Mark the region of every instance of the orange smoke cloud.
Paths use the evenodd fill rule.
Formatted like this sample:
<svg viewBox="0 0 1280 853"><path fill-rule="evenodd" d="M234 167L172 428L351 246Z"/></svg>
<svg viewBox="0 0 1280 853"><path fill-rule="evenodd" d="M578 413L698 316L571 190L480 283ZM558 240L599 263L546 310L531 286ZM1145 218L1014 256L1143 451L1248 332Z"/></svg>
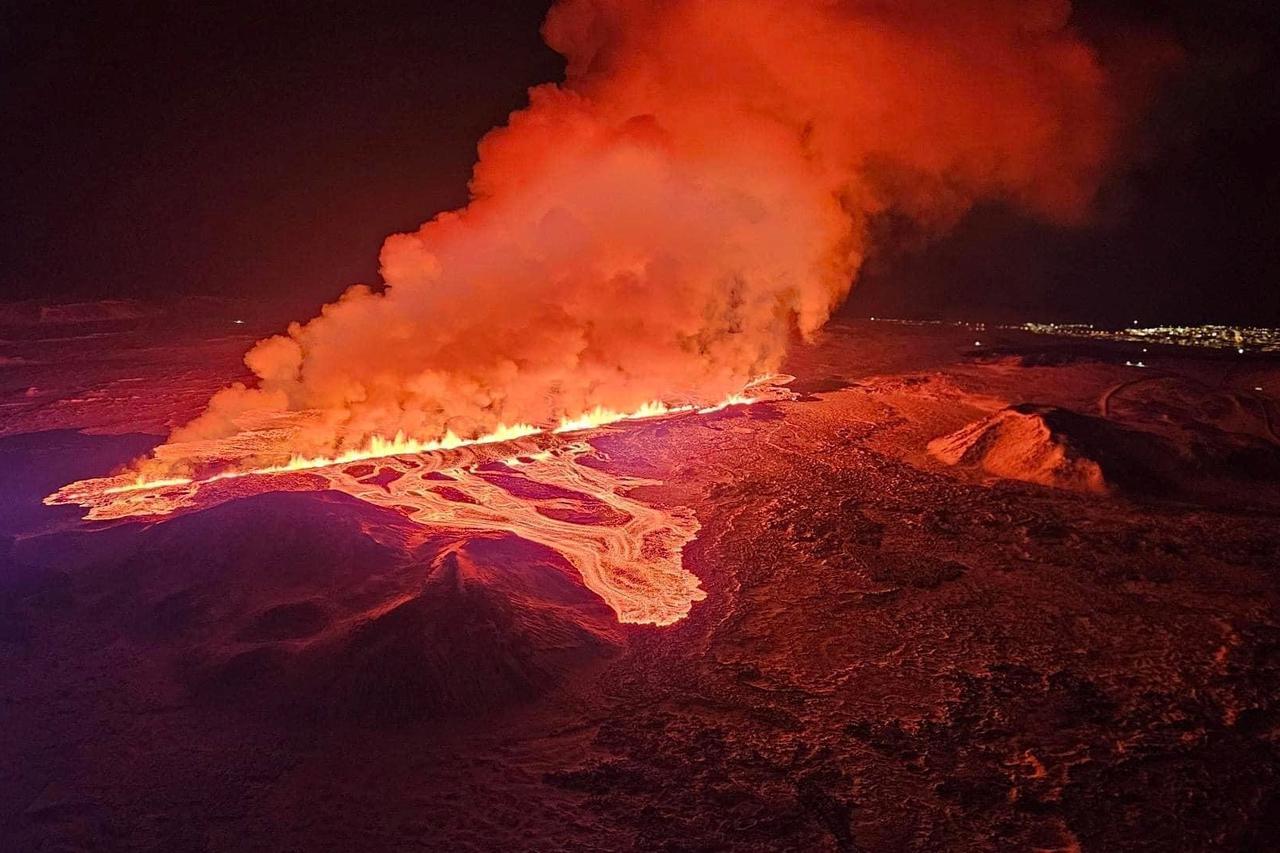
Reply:
<svg viewBox="0 0 1280 853"><path fill-rule="evenodd" d="M245 356L258 387L232 386L216 395L203 415L174 433L174 442L233 435L246 416L310 412L306 428L281 438L280 452L331 453L400 431L419 440L486 433L499 424L553 423L599 406L629 412L648 400L717 400L778 367L790 336L816 332L849 292L867 250L869 221L886 211L908 217L927 233L943 232L979 199L1002 199L1059 222L1081 218L1116 151L1123 99L1096 55L1069 27L1067 0L973 0L951 3L874 0L561 0L546 18L544 37L569 60L566 81L532 88L529 106L481 140L468 205L387 240L380 256L385 289L354 286L316 318L260 343Z"/></svg>

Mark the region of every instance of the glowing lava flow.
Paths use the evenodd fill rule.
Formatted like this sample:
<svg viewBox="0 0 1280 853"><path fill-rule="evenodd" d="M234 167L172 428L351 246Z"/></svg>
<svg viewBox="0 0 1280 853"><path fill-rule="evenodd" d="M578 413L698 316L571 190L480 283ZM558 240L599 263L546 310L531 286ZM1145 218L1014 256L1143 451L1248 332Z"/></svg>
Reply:
<svg viewBox="0 0 1280 853"><path fill-rule="evenodd" d="M493 432L466 440L449 431L440 439L423 442L407 437L401 431L390 439L374 435L363 447L333 456L308 457L296 453L284 464L222 471L198 481L192 478L168 478L150 479L140 476L103 489L104 494L119 494L255 475L297 472L401 455L416 455L455 450L471 446L502 443L549 432L529 424L499 425ZM758 398L734 393L713 406L698 408L692 405L671 407L659 401L651 401L630 412L620 412L599 406L576 418L562 418L560 424L550 431L556 434L579 432L625 421L640 420L696 411L700 414L714 413L730 406L754 404ZM71 487L98 481L94 480L73 484L56 493L45 503L79 503L79 501L51 500ZM758 380L747 387L756 387L762 380Z"/></svg>
<svg viewBox="0 0 1280 853"><path fill-rule="evenodd" d="M265 492L334 489L394 511L433 531L505 531L555 550L574 566L587 586L613 609L621 622L669 625L687 615L693 603L705 597L697 578L682 566L683 549L696 535L700 525L690 510L649 506L628 496L634 487L659 483L606 471L598 462L605 460L582 436L583 431L625 422L695 413L702 414L787 395L776 386L788 380L778 376L708 407L670 406L654 402L626 414L599 408L547 430L523 424L469 440L449 434L437 441L418 442L400 435L390 439L374 439L361 449L330 458L295 456L282 465L226 470L204 477L138 481L126 475L71 483L44 499L46 504L75 504L87 508L87 519L102 520L159 516L212 506L232 499Z"/></svg>
<svg viewBox="0 0 1280 853"><path fill-rule="evenodd" d="M506 531L555 550L576 568L585 585L608 604L622 623L672 624L687 615L693 603L706 597L696 577L682 566L682 551L701 527L691 511L684 508L667 509L650 506L626 496L636 486L657 485L655 481L621 476L578 461L595 452L586 442L578 441L554 449L505 460L502 464L438 471L405 466L413 460L397 459L378 473L395 477L389 482L356 479L344 468L326 468L321 474L329 486L376 505L396 509L424 526L475 531Z"/></svg>

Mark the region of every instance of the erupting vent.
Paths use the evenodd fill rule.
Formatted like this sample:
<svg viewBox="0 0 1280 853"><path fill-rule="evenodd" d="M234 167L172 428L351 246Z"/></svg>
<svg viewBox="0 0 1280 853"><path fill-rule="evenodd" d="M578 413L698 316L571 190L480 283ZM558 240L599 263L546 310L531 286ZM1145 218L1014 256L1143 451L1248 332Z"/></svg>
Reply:
<svg viewBox="0 0 1280 853"><path fill-rule="evenodd" d="M598 409L549 429L523 425L468 440L450 435L435 442L416 442L403 438L371 441L365 448L333 458L294 457L284 464L220 470L207 476L138 481L127 475L81 481L64 487L46 499L47 504L75 504L87 508L86 519L101 520L164 516L262 492L334 489L402 514L427 528L509 532L557 551L579 571L586 586L601 597L623 622L668 625L687 615L693 603L705 597L697 578L682 566L682 551L700 528L691 511L650 506L627 496L630 489L655 482L609 472L598 464L581 464L587 457L600 458L583 433L622 422L686 415L701 415L788 395L781 387L790 378L773 375L713 406L651 404L628 414ZM205 447L206 458L218 452Z"/></svg>

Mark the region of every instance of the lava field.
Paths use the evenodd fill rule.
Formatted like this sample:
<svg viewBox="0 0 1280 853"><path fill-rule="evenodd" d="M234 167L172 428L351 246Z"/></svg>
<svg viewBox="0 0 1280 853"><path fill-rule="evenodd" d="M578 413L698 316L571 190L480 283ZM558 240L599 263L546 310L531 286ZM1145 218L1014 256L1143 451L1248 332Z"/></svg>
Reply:
<svg viewBox="0 0 1280 853"><path fill-rule="evenodd" d="M171 329L161 317L6 326L0 390L0 842L4 850L1091 850L1265 850L1280 844L1280 406L1280 359L1152 345L1132 367L1142 343L1096 342L1001 331L980 341L964 328L838 321L790 356L788 395L702 415L620 423L575 436L550 457L437 464L400 457L214 490L168 513L84 521L85 507L43 501L67 483L106 475L152 448L231 377L249 337Z"/></svg>

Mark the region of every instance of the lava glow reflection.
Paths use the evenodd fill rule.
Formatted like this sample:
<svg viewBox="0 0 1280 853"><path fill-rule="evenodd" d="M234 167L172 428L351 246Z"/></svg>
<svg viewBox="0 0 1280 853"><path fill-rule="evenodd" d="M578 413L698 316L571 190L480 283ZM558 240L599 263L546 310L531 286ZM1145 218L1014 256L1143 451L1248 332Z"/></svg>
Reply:
<svg viewBox="0 0 1280 853"><path fill-rule="evenodd" d="M334 489L396 512L421 526L424 531L505 531L555 550L577 569L585 584L613 609L621 622L669 625L687 615L693 603L705 597L697 578L683 567L683 549L696 535L700 524L688 509L651 506L628 496L634 487L658 483L609 471L608 459L587 441L591 431L615 424L659 418L706 414L789 395L779 387L790 377L770 377L712 406L647 404L629 413L598 408L548 429L522 424L467 440L450 433L438 440L422 442L399 435L373 439L361 448L333 457L294 456L282 465L228 467L203 477L140 480L128 474L71 483L45 499L46 504L73 504L86 508L87 520L154 518L213 506L231 499L269 492Z"/></svg>

